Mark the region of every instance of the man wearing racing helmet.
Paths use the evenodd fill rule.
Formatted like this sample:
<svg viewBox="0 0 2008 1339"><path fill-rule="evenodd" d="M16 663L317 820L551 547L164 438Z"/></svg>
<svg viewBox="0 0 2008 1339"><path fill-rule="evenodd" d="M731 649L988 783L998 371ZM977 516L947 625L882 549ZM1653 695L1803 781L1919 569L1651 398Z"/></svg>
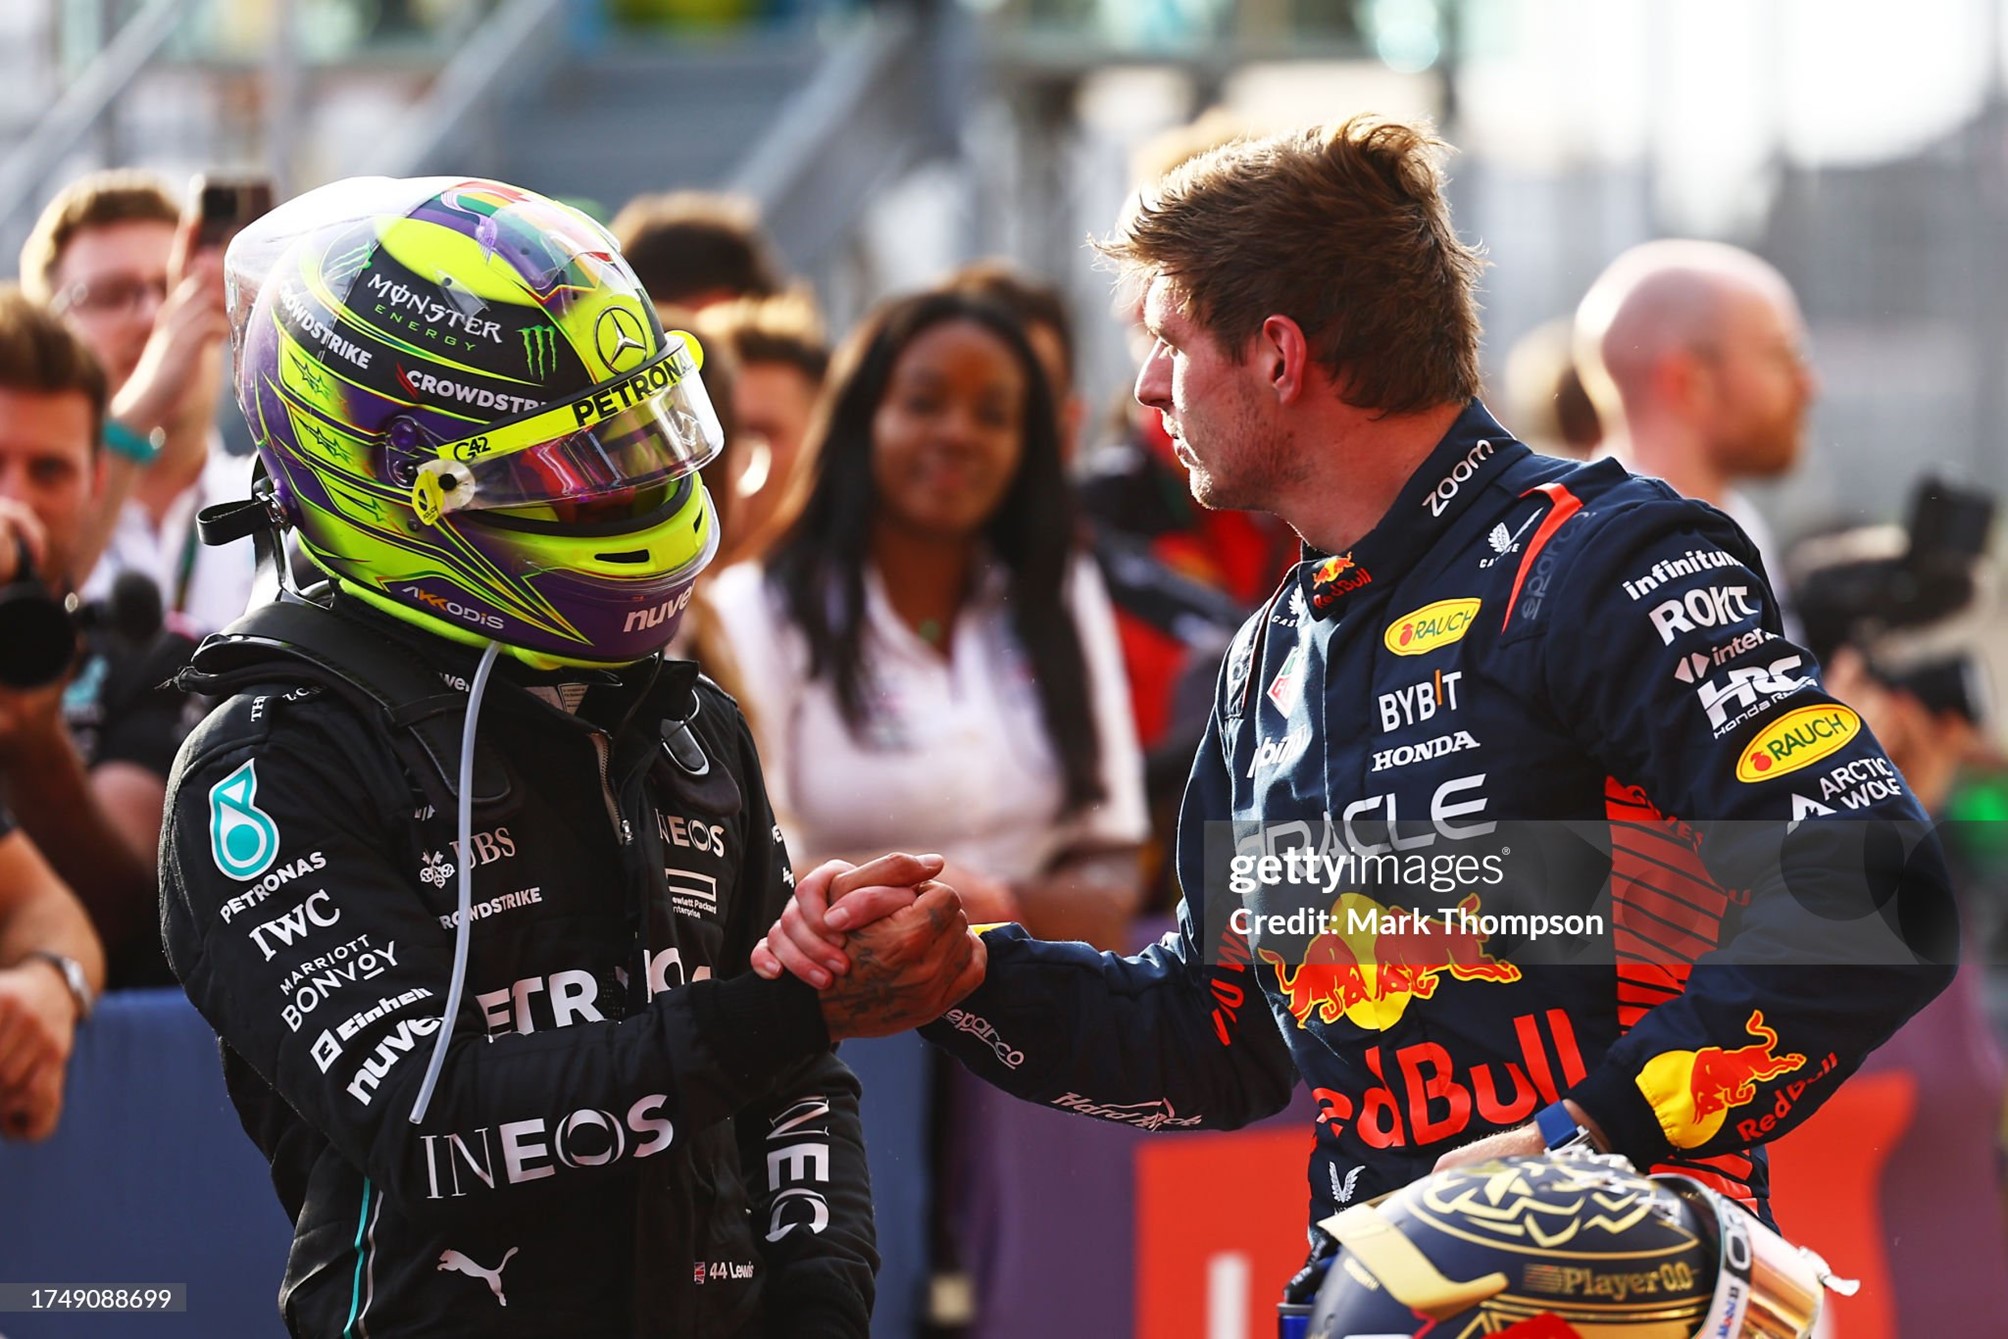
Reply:
<svg viewBox="0 0 2008 1339"><path fill-rule="evenodd" d="M227 1086L296 1229L280 1305L295 1335L866 1335L876 1259L854 1080L831 1050L836 1039L894 1031L936 1015L980 980L983 958L933 857L889 856L835 878L837 891L887 881L922 893L909 914L851 942L859 969L822 993L748 973L748 952L793 885L749 735L733 703L689 665L661 657L718 536L698 470L720 444L693 339L665 332L609 235L577 211L495 182L443 178L338 182L292 202L241 235L229 254L237 390L266 475L251 503L206 515L207 538L257 533L275 596L199 650L187 683L224 699L176 759L162 844L163 931L173 969L221 1038ZM301 593L278 570L278 528L332 581Z"/></svg>

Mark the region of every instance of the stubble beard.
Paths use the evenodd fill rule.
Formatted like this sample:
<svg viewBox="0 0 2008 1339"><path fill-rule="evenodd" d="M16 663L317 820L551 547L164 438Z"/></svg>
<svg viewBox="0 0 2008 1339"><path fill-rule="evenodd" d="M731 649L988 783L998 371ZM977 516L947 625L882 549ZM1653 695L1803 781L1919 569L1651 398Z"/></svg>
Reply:
<svg viewBox="0 0 2008 1339"><path fill-rule="evenodd" d="M1308 476L1308 466L1296 456L1288 443L1258 427L1250 414L1228 432L1238 443L1239 458L1232 473L1217 472L1196 451L1192 454L1201 463L1188 469L1188 482L1193 499L1208 510L1274 511L1278 499Z"/></svg>
<svg viewBox="0 0 2008 1339"><path fill-rule="evenodd" d="M1731 477L1752 480L1771 480L1787 474L1796 466L1803 452L1807 428L1805 416L1801 414L1786 420L1750 425L1723 454Z"/></svg>
<svg viewBox="0 0 2008 1339"><path fill-rule="evenodd" d="M1219 510L1232 509L1236 504L1225 498L1217 477L1204 466L1195 464L1187 468L1187 484L1192 497L1200 506L1209 510Z"/></svg>

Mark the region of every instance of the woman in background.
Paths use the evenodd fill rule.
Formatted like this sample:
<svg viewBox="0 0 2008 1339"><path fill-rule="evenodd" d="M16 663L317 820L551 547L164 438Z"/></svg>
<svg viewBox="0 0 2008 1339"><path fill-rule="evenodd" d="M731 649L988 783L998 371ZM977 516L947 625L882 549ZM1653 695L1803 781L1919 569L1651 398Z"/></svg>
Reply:
<svg viewBox="0 0 2008 1339"><path fill-rule="evenodd" d="M722 572L709 592L741 672L771 790L798 869L885 846L942 852L973 920L1018 919L1038 934L1121 948L1138 898L1137 853L1146 830L1139 758L1108 598L1090 561L1075 548L1075 513L1062 469L1052 393L1020 325L999 307L962 293L926 293L891 301L872 312L838 355L819 422L818 476L801 510L766 559Z"/></svg>
<svg viewBox="0 0 2008 1339"><path fill-rule="evenodd" d="M817 474L799 510L762 562L737 565L718 575L710 595L737 661L771 797L797 870L874 850L874 842L943 855L972 922L1018 919L1038 935L1124 949L1139 896L1138 851L1147 831L1141 767L1112 611L1095 567L1076 545L1075 512L1060 461L1058 424L1048 383L1017 319L979 296L932 292L891 301L871 313L838 353L811 435ZM928 1270L929 1282L881 1280L880 1318L895 1333L895 1312L944 1330L968 1322L996 1271L974 1219L999 1150L980 1136L996 1100L954 1065L937 1066L912 1034L844 1048L863 1080L872 1167L882 1254L890 1266ZM914 1167L931 1168L927 1190Z"/></svg>

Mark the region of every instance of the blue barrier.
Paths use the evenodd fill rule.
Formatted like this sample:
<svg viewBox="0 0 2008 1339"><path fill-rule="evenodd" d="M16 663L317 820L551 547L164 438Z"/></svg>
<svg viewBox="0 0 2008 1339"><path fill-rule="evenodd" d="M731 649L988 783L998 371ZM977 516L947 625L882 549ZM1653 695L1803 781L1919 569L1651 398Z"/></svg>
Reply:
<svg viewBox="0 0 2008 1339"><path fill-rule="evenodd" d="M69 1284L182 1283L189 1289L187 1312L120 1316L0 1315L0 1339L218 1339L283 1335L276 1299L292 1231L271 1186L265 1162L244 1133L224 1088L215 1037L179 991L113 993L78 1037L59 1132L42 1144L0 1143L0 1282ZM842 1054L867 1085L864 1109L882 1256L875 1332L883 1337L914 1334L926 1279L927 1046L909 1035L844 1045Z"/></svg>
<svg viewBox="0 0 2008 1339"><path fill-rule="evenodd" d="M214 1036L178 991L148 991L110 995L78 1038L62 1125L43 1145L0 1143L0 1282L102 1285L182 1283L189 1289L186 1313L77 1316L0 1315L0 1339L181 1339L256 1339L284 1332L275 1304L290 1235L261 1157L244 1133L224 1091ZM1019 1103L956 1072L962 1215L984 1315L977 1332L986 1338L1083 1332L1125 1337L1138 1262L1133 1259L1134 1156L1161 1141L1196 1147L1235 1136L1152 1135ZM864 1118L883 1262L873 1329L878 1339L911 1339L919 1330L928 1273L928 1208L930 1196L930 1047L909 1035L843 1045L842 1055L865 1083ZM1301 1172L1284 1172L1300 1203L1272 1216L1293 1234L1301 1231ZM1280 1126L1308 1132L1308 1101L1301 1093ZM1264 1274L1254 1282L1267 1293L1275 1281Z"/></svg>
<svg viewBox="0 0 2008 1339"><path fill-rule="evenodd" d="M928 1124L931 1066L940 1059L913 1033L892 1037L844 1042L838 1053L859 1077L863 1090L861 1113L872 1186L878 1247L881 1257L872 1327L874 1339L910 1339L919 1332L929 1272L930 1136Z"/></svg>
<svg viewBox="0 0 2008 1339"><path fill-rule="evenodd" d="M65 1109L58 1132L43 1144L0 1144L0 1281L27 1284L187 1284L187 1312L114 1315L0 1315L0 1335L8 1339L211 1339L283 1335L276 1298L292 1231L271 1186L265 1161L244 1133L225 1092L215 1037L179 990L111 994L79 1035L68 1078Z"/></svg>

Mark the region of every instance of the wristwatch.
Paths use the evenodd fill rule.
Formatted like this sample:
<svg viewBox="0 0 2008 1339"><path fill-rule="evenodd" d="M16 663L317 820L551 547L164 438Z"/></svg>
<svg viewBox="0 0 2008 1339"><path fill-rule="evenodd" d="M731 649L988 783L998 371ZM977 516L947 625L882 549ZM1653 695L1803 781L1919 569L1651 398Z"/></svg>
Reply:
<svg viewBox="0 0 2008 1339"><path fill-rule="evenodd" d="M46 961L60 973L76 1005L78 1024L88 1020L94 1007L95 997L85 972L80 963L68 956L51 950L35 949L24 955L24 960L37 959Z"/></svg>
<svg viewBox="0 0 2008 1339"><path fill-rule="evenodd" d="M1587 1126L1580 1124L1563 1103L1558 1100L1536 1113L1534 1122L1542 1136L1547 1152L1558 1152L1566 1149L1581 1148L1594 1152L1600 1152Z"/></svg>

